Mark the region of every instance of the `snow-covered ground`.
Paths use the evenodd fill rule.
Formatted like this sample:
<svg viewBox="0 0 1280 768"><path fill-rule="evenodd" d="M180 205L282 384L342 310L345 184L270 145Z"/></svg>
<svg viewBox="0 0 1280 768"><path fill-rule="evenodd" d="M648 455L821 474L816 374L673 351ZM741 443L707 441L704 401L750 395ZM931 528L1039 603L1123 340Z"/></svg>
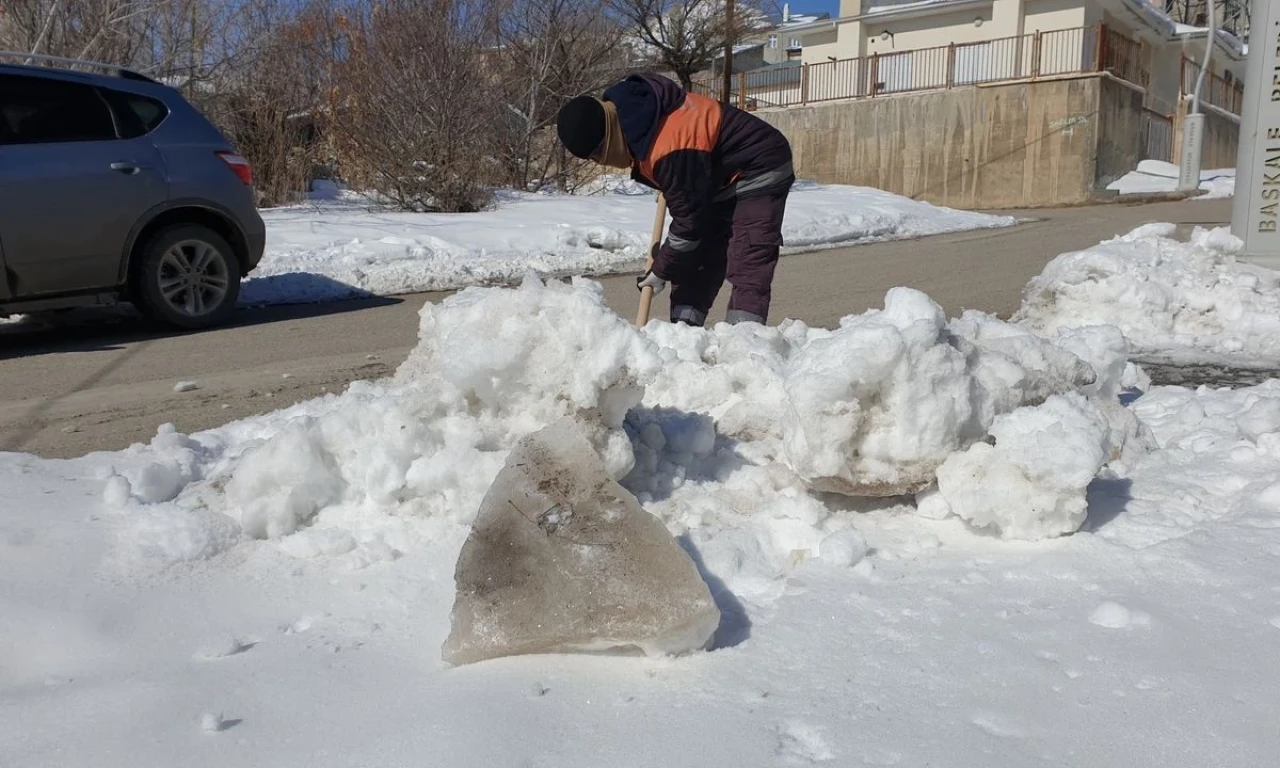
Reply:
<svg viewBox="0 0 1280 768"><path fill-rule="evenodd" d="M1178 179L1180 174L1179 167L1171 163L1154 160L1142 160L1136 169L1108 185L1107 190L1117 191L1122 195L1176 192ZM1202 170L1199 188L1205 192L1191 199L1204 200L1228 198L1234 196L1235 182L1235 168Z"/></svg>
<svg viewBox="0 0 1280 768"><path fill-rule="evenodd" d="M641 332L607 309L596 284L529 281L520 287L472 289L422 311L419 346L393 377L193 436L162 430L150 445L63 462L0 454L0 752L13 766L342 766L939 765L1266 765L1280 747L1270 707L1280 693L1280 670L1272 661L1280 632L1280 381L1234 392L1148 387L1113 326L1059 327L1040 336L974 311L948 321L926 295L901 287L886 294L884 308L849 317L837 328L725 326L702 330L654 322ZM607 465L693 556L725 615L713 650L682 657L523 656L449 669L439 660L453 598L452 569L480 500L516 438L568 414L589 423ZM1142 239L1100 248L1171 249Z"/></svg>
<svg viewBox="0 0 1280 768"><path fill-rule="evenodd" d="M655 197L635 184L605 180L598 195L502 194L497 209L475 214L419 214L378 211L350 196L327 194L307 205L263 211L268 233L267 250L259 267L243 285L241 302L251 304L307 302L516 282L530 271L548 275L604 275L643 267L655 214ZM1016 224L1015 218L948 209L870 188L798 182L789 199L784 225L784 253Z"/></svg>
<svg viewBox="0 0 1280 768"><path fill-rule="evenodd" d="M1175 227L1170 224L1152 224L1079 252L1060 255L1024 288L1022 306L1013 319L1038 333L1090 324L1109 324L1121 328L1134 351L1147 359L1186 363L1228 364L1239 367L1280 368L1280 273L1236 260L1243 244L1225 228L1195 229L1187 241L1174 239Z"/></svg>

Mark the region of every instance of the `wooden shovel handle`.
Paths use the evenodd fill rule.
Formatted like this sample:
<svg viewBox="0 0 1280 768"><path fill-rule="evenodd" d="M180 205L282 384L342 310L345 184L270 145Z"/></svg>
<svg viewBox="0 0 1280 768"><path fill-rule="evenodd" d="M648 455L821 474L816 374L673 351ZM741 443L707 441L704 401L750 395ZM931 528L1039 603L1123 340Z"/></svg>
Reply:
<svg viewBox="0 0 1280 768"><path fill-rule="evenodd" d="M665 221L666 211L666 203L665 198L660 192L657 197L657 206L646 267L646 271L652 268L654 261L653 257L661 243ZM636 322L636 327L642 327L648 323L653 295L653 288L647 286L642 289Z"/></svg>

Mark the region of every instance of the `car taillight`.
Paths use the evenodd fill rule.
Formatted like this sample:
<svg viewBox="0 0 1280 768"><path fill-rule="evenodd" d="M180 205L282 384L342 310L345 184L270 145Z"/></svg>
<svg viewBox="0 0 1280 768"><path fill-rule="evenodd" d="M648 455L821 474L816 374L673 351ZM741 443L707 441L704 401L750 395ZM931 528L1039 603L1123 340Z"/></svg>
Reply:
<svg viewBox="0 0 1280 768"><path fill-rule="evenodd" d="M239 154L221 151L216 153L219 158L225 162L228 166L245 185L251 186L253 182L252 168L247 160Z"/></svg>

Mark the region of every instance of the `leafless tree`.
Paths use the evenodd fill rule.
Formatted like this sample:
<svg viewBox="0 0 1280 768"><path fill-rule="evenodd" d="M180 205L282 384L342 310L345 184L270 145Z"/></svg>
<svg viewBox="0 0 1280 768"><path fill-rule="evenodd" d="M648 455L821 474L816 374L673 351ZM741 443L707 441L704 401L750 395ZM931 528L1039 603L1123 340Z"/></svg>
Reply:
<svg viewBox="0 0 1280 768"><path fill-rule="evenodd" d="M269 205L290 201L304 193L313 162L306 134L309 124L303 117L316 100L317 84L312 61L318 48L312 24L317 0L304 5L294 0L4 0L0 8L0 48L112 63L132 67L179 88L188 99L212 119L253 163L260 202Z"/></svg>
<svg viewBox="0 0 1280 768"><path fill-rule="evenodd" d="M293 202L306 194L309 181L325 173L377 193L387 202L403 209L465 211L485 207L497 185L528 189L551 183L567 190L579 179L580 163L566 154L554 135L555 115L566 100L583 93L599 92L636 63L624 38L656 55L647 63L678 72L685 84L735 32L722 22L723 0L221 0L0 0L0 48L111 62L135 68L177 88L227 135L254 166L255 184L263 206Z"/></svg>
<svg viewBox="0 0 1280 768"><path fill-rule="evenodd" d="M304 196L322 151L315 140L320 106L332 69L333 11L327 2L312 0L304 5L292 0L176 0L170 14L156 20L157 75L181 90L194 105L212 119L253 165L257 191L262 205L276 205L295 201Z"/></svg>
<svg viewBox="0 0 1280 768"><path fill-rule="evenodd" d="M296 4L283 0L255 0L240 7L233 28L241 30L229 56L206 57L203 68L188 85L194 103L201 104L227 130L228 134L255 169L256 187L267 205L291 202L304 194L324 151L317 139L323 120L322 105L332 74L333 14L329 7L315 1L298 11Z"/></svg>
<svg viewBox="0 0 1280 768"><path fill-rule="evenodd" d="M732 17L727 12L729 0L609 0L612 10L631 27L631 43L639 57L647 63L671 72L686 90L691 89L693 76L709 67L728 45L737 42L763 23L763 13L759 4L736 0Z"/></svg>
<svg viewBox="0 0 1280 768"><path fill-rule="evenodd" d="M500 91L500 51L484 0L368 0L351 19L351 37L337 76L337 89L329 121L346 173L354 183L376 191L390 203L402 209L459 212L480 210L492 200L492 187L500 183L501 169L495 153L495 131L506 111Z"/></svg>
<svg viewBox="0 0 1280 768"><path fill-rule="evenodd" d="M511 184L522 190L552 179L563 190L573 165L549 131L562 104L579 94L601 89L619 78L625 71L625 55L619 45L622 28L606 16L605 0L508 0L499 10L497 23L503 72L501 91L507 113L503 117L499 154Z"/></svg>
<svg viewBox="0 0 1280 768"><path fill-rule="evenodd" d="M169 0L4 0L0 43L5 49L73 58L102 60L123 64L134 64L146 51L145 30L148 16L166 5Z"/></svg>

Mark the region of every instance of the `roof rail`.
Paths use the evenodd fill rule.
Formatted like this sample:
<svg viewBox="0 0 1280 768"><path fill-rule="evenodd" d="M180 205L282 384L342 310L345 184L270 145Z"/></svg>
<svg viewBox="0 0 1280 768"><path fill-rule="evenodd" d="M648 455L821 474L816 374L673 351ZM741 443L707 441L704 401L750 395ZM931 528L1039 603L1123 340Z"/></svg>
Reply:
<svg viewBox="0 0 1280 768"><path fill-rule="evenodd" d="M31 65L35 62L64 65L66 68L83 67L106 71L108 73L126 79L153 83L157 81L145 75L121 66L101 62L22 52L0 51L0 64L7 63L7 59L20 59L16 63L22 65Z"/></svg>

